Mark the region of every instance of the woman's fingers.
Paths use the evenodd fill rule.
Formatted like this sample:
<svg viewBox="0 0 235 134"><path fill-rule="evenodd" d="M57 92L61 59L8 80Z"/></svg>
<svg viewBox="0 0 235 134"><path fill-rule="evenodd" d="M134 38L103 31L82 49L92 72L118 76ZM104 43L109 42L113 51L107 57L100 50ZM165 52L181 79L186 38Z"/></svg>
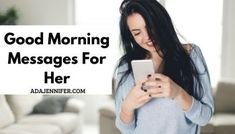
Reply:
<svg viewBox="0 0 235 134"><path fill-rule="evenodd" d="M157 74L152 74L152 75L143 80L138 83L138 89L140 89L142 90L138 90L138 97L142 97L144 93L147 93L149 95L144 95L143 100L140 101L142 102L149 101L148 99L153 97L157 98L162 97L171 97L175 95L176 93L174 92L178 91L177 88L176 84L168 77L162 74L156 73Z"/></svg>
<svg viewBox="0 0 235 134"><path fill-rule="evenodd" d="M164 89L160 88L152 88L148 90L148 92L150 96L150 97L155 98L159 98L166 97L166 91L165 93Z"/></svg>
<svg viewBox="0 0 235 134"><path fill-rule="evenodd" d="M159 87L157 86L161 85L162 82L153 80L149 80L145 82L144 81L144 86L151 87Z"/></svg>
<svg viewBox="0 0 235 134"><path fill-rule="evenodd" d="M141 89L141 87L143 84L144 83L149 79L145 78L144 79L138 82L137 82L135 86L139 89Z"/></svg>
<svg viewBox="0 0 235 134"><path fill-rule="evenodd" d="M152 80L146 80L148 81L144 82L144 88L148 90L148 89L155 88L161 88L161 90L164 86L165 88L166 82L160 81L161 80L156 80L150 79Z"/></svg>
<svg viewBox="0 0 235 134"><path fill-rule="evenodd" d="M156 79L155 74L152 78L145 82L146 88L147 86L147 91L150 95L151 97L158 98L163 97L167 97L166 94L167 96L166 92L168 92L167 86L166 86L167 84L168 83L161 80L163 79L167 80L165 79L167 78L161 75L159 76L161 77L157 77Z"/></svg>
<svg viewBox="0 0 235 134"><path fill-rule="evenodd" d="M163 93L163 90L160 88L151 88L147 90L148 94L156 94Z"/></svg>
<svg viewBox="0 0 235 134"><path fill-rule="evenodd" d="M154 76L155 80L165 81L163 82L169 82L170 78L169 80L169 77L165 76L164 74L157 73L155 74L154 74L153 78Z"/></svg>
<svg viewBox="0 0 235 134"><path fill-rule="evenodd" d="M155 94L151 94L151 97L156 98L160 98L165 97L164 93L157 93Z"/></svg>
<svg viewBox="0 0 235 134"><path fill-rule="evenodd" d="M134 88L129 95L128 98L130 98L128 102L131 103L134 108L138 108L142 106L149 101L154 97L155 98L162 97L166 97L166 93L162 90L164 90L164 86L167 86L167 82L166 82L162 80L167 80L168 77L165 76L160 74L155 74L148 77L147 77L140 81L135 84Z"/></svg>
<svg viewBox="0 0 235 134"><path fill-rule="evenodd" d="M145 94L138 98L139 105L142 105L148 102L151 98L151 96L150 98L148 93L145 93Z"/></svg>

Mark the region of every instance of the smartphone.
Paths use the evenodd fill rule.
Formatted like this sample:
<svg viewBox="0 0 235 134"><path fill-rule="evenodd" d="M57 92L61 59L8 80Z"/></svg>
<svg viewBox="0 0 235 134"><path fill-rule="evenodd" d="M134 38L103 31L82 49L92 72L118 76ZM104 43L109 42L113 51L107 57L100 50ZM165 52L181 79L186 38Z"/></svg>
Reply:
<svg viewBox="0 0 235 134"><path fill-rule="evenodd" d="M136 83L143 79L144 78L146 78L148 74L153 74L155 73L154 69L154 65L153 61L148 59L149 60L132 60L131 63L132 68L134 77Z"/></svg>

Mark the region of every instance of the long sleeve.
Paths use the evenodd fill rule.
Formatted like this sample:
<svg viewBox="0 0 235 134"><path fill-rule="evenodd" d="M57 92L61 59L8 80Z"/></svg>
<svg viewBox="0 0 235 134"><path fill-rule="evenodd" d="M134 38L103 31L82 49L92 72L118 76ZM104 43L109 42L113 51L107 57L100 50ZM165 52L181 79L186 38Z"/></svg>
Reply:
<svg viewBox="0 0 235 134"><path fill-rule="evenodd" d="M123 73L122 73L126 67L124 65L120 67L119 67L117 71L116 83L116 87L115 104L116 120L115 122L118 129L124 134L132 134L134 132L135 126L135 116L134 119L131 123L127 124L121 121L123 120L120 119L121 105L122 103L129 91L132 87L133 86L133 82L130 81L131 78L130 75L129 75L124 83L117 88L117 85L119 82Z"/></svg>
<svg viewBox="0 0 235 134"><path fill-rule="evenodd" d="M192 53L191 56L199 72L200 74L201 72L200 78L204 94L201 100L200 101L194 98L193 99L192 105L190 109L189 110L185 112L185 116L194 123L199 125L202 126L206 125L210 120L212 116L214 111L214 107L212 91L210 81L209 75L207 71L204 70L207 68L205 61L200 49L200 48L195 45L193 45L194 48Z"/></svg>

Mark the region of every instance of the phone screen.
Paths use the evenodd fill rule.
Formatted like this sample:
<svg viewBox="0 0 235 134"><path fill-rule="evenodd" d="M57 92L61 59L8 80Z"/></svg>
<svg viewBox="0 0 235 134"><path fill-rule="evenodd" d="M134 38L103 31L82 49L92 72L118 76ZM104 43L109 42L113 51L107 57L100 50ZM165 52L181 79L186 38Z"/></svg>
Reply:
<svg viewBox="0 0 235 134"><path fill-rule="evenodd" d="M132 60L131 64L132 66L133 73L135 81L136 82L137 82L147 77L148 74L154 74L154 64L152 60L148 59L149 60Z"/></svg>

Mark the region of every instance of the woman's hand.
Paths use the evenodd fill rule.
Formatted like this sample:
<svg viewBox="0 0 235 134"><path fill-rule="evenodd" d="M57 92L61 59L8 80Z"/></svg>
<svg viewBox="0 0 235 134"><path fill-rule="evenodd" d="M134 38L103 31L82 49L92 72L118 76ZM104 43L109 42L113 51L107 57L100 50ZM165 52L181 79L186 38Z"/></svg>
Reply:
<svg viewBox="0 0 235 134"><path fill-rule="evenodd" d="M147 92L150 96L155 98L166 97L176 100L182 107L183 110L186 111L191 108L192 102L192 96L191 96L181 87L168 77L162 74L157 73L157 74L152 75L144 84L144 85L147 90Z"/></svg>
<svg viewBox="0 0 235 134"><path fill-rule="evenodd" d="M124 101L122 105L122 109L126 111L125 112L131 113L132 112L136 109L142 106L146 103L152 98L148 96L150 95L149 94L146 89L143 89L143 82L144 84L147 80L147 78L137 83L131 90Z"/></svg>
<svg viewBox="0 0 235 134"><path fill-rule="evenodd" d="M178 94L179 94L181 90L182 92L182 88L172 80L168 77L162 74L156 73L158 74L155 74L150 77L149 77L148 81L144 82L146 83L144 84L147 89L147 92L152 96L150 97L155 97L157 98L162 97L166 97L170 98L175 99Z"/></svg>
<svg viewBox="0 0 235 134"><path fill-rule="evenodd" d="M147 90L143 88L144 83L147 81L147 78L137 83L131 90L123 102L121 107L121 111L120 116L121 120L125 123L131 123L129 122L133 121L134 115L134 110L142 106L150 100L151 98L147 92Z"/></svg>

